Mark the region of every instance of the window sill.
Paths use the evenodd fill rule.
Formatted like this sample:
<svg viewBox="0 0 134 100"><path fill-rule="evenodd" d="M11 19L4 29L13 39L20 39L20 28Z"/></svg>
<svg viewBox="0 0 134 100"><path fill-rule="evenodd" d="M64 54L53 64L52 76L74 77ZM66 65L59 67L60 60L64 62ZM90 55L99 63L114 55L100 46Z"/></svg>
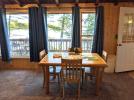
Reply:
<svg viewBox="0 0 134 100"><path fill-rule="evenodd" d="M11 59L30 59L30 57L11 57ZM1 55L0 58L1 59L2 59Z"/></svg>
<svg viewBox="0 0 134 100"><path fill-rule="evenodd" d="M11 59L30 59L30 57L26 56L21 56L23 57L17 56L19 57L15 56L17 57L13 56L15 57L11 57Z"/></svg>

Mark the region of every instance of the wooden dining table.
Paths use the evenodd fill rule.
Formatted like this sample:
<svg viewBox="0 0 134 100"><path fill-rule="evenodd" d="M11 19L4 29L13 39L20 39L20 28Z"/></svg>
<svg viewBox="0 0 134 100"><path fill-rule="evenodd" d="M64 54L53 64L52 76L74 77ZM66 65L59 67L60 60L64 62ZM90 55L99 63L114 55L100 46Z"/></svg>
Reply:
<svg viewBox="0 0 134 100"><path fill-rule="evenodd" d="M71 54L67 52L48 52L48 53L39 63L39 65L41 65L43 69L45 82L45 90L46 94L49 94L49 86L50 88L49 83L50 76L49 73L49 66L61 66L61 58L65 58L74 59L81 58L82 60L82 66L85 67L94 67L96 70L96 84L95 82L96 87L95 90L96 88L95 93L97 95L99 95L100 88L102 84L100 83L102 83L102 79L105 66L106 68L107 66L107 65L105 61L104 61L102 57L101 57L96 53L83 53L75 54Z"/></svg>

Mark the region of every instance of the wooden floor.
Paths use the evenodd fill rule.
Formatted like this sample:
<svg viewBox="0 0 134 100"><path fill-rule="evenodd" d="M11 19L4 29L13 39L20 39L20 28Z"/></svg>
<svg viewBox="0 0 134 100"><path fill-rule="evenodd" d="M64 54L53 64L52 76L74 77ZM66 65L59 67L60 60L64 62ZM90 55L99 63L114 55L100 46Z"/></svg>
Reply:
<svg viewBox="0 0 134 100"><path fill-rule="evenodd" d="M43 80L42 73L41 71L21 70L0 70L0 100L62 100L59 93L59 87L57 83L51 83L51 85L50 94L48 95L45 94L45 90L42 88L42 84ZM100 95L98 96L94 96L95 90L94 84L89 81L88 80L87 86L85 82L84 85L83 89L81 89L81 95L80 100L134 100L134 79L127 74L129 73L122 73L118 74L104 74L103 82L103 86L102 86ZM66 90L65 100L75 100L74 93L75 93L72 88L76 88L73 86L68 86L67 85Z"/></svg>

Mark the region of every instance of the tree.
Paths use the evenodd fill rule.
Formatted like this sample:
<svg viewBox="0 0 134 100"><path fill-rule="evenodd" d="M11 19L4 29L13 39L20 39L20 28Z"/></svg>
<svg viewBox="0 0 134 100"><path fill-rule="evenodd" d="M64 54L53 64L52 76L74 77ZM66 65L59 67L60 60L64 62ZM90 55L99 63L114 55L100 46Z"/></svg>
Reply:
<svg viewBox="0 0 134 100"><path fill-rule="evenodd" d="M90 13L90 15L89 13L84 21L85 26L84 24L86 30L82 33L85 35L93 35L94 34L94 30L95 18L95 14L94 13Z"/></svg>
<svg viewBox="0 0 134 100"><path fill-rule="evenodd" d="M64 35L68 37L70 37L71 31L72 22L71 19L71 14L59 14L58 16L60 17L56 20L59 20L57 21L57 25L52 24L48 23L48 28L54 30L52 31L60 32L60 38L64 38ZM57 17L57 13L56 15L54 14L49 14L48 17Z"/></svg>
<svg viewBox="0 0 134 100"><path fill-rule="evenodd" d="M12 20L10 23L10 28L11 30L20 29L28 29L28 23L22 23L17 21L19 20Z"/></svg>
<svg viewBox="0 0 134 100"><path fill-rule="evenodd" d="M57 23L56 25L52 23L53 24L48 23L48 28L52 30L60 33L60 38L64 38L64 36L65 36L70 38L71 36L72 28L71 30L72 26L72 17L71 19L72 15L70 14L48 14L48 17L53 17L51 18L57 17ZM93 35L94 33L95 16L95 14L93 13L87 13L89 14L85 14L84 17L83 22L84 20L84 26L83 24L84 29L82 34L85 35Z"/></svg>

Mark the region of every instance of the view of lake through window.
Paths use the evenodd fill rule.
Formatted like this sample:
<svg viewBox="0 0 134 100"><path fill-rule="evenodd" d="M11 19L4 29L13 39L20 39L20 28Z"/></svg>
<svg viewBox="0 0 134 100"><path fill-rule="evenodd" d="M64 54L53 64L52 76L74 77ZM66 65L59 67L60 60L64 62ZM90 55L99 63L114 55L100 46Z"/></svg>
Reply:
<svg viewBox="0 0 134 100"><path fill-rule="evenodd" d="M59 14L47 14L48 32L48 47L49 51L66 51L71 47L72 31L72 14L68 13L63 13ZM10 37L11 53L12 57L29 57L29 29L28 14L20 14L16 13L18 14L7 14L7 20L9 39ZM95 13L80 13L82 14L81 21L81 26L82 24L81 31L81 44L83 52L91 52L93 40L94 31L95 17Z"/></svg>
<svg viewBox="0 0 134 100"><path fill-rule="evenodd" d="M93 40L94 31L95 21L95 13L82 13L82 48L84 52L91 52Z"/></svg>
<svg viewBox="0 0 134 100"><path fill-rule="evenodd" d="M8 32L10 40L11 49L11 53L12 57L28 57L29 55L29 29L28 25L29 27L28 22L29 24L28 19L28 14L7 14L6 18L7 17Z"/></svg>
<svg viewBox="0 0 134 100"><path fill-rule="evenodd" d="M72 14L48 14L47 18L48 20L48 36L49 42L48 40L49 51L66 51L71 47L72 31ZM83 52L91 52L93 40L95 20L95 13L82 13L82 27L81 31L82 29L81 37L82 41L81 43Z"/></svg>
<svg viewBox="0 0 134 100"><path fill-rule="evenodd" d="M48 22L48 36L49 42L48 47L49 45L49 51L67 51L69 47L70 48L71 47L71 43L72 31L72 15L70 14L48 14L47 18Z"/></svg>

